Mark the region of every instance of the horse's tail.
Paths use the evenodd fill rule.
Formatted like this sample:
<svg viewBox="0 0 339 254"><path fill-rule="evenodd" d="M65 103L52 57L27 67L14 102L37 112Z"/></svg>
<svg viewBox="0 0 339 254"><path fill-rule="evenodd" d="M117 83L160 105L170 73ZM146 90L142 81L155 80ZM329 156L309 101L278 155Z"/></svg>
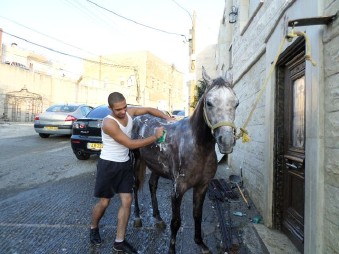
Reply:
<svg viewBox="0 0 339 254"><path fill-rule="evenodd" d="M142 189L144 183L146 172L146 165L145 161L141 158L140 153L141 152L137 149L132 151L134 156L133 161L133 165L135 181L135 185L134 187L136 191L140 191L138 190Z"/></svg>

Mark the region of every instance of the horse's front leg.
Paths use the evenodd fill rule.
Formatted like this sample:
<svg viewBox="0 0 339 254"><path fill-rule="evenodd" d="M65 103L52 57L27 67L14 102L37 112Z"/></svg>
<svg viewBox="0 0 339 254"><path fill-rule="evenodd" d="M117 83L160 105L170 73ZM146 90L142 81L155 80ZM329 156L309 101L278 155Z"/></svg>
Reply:
<svg viewBox="0 0 339 254"><path fill-rule="evenodd" d="M134 183L133 187L134 197L134 227L140 228L141 226L142 228L142 222L140 216L140 211L138 197L138 193L141 183L139 178L138 175L139 170L141 170L140 155L138 151L136 150L130 154L132 160L134 173Z"/></svg>
<svg viewBox="0 0 339 254"><path fill-rule="evenodd" d="M152 206L153 212L153 216L156 220L156 227L162 229L166 228L166 226L163 220L160 215L160 211L159 211L157 198L156 194L158 185L159 176L156 174L152 172L150 176L149 183L149 187L151 195Z"/></svg>
<svg viewBox="0 0 339 254"><path fill-rule="evenodd" d="M171 236L169 249L168 253L171 254L175 254L176 252L176 239L177 233L181 225L181 216L180 211L183 194L184 193L179 193L179 194L174 191L172 193L171 200L172 210L171 229Z"/></svg>
<svg viewBox="0 0 339 254"><path fill-rule="evenodd" d="M193 214L195 226L195 234L194 239L197 245L199 245L203 254L211 253L210 251L203 241L201 231L202 215L202 211L205 198L208 186L208 183L207 185L196 187L193 188Z"/></svg>

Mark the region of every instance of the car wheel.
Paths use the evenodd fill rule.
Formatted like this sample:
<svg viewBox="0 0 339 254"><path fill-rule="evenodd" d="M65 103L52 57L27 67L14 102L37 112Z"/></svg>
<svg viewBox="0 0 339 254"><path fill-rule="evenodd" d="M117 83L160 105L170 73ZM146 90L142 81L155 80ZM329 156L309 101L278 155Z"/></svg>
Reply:
<svg viewBox="0 0 339 254"><path fill-rule="evenodd" d="M84 153L80 151L77 151L75 154L78 160L88 160L90 158L90 154Z"/></svg>
<svg viewBox="0 0 339 254"><path fill-rule="evenodd" d="M51 135L49 134L39 133L39 136L42 138L47 138Z"/></svg>

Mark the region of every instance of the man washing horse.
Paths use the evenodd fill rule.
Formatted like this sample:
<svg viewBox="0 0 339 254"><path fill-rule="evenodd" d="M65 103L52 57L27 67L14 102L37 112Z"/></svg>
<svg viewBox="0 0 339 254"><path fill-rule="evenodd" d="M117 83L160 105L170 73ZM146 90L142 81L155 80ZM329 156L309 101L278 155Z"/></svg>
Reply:
<svg viewBox="0 0 339 254"><path fill-rule="evenodd" d="M116 236L113 248L115 251L127 253L137 253L136 249L125 240L126 231L130 214L134 181L134 175L132 163L129 154L129 149L135 149L149 145L157 141L163 134L164 127L154 127L148 131L149 135L140 139L131 139L131 135L133 124L132 117L147 114L149 114L165 121L173 121L173 119L166 115L161 111L154 108L136 107L128 107L124 97L121 93L115 92L108 95L108 107L111 109L112 113L104 118L102 128L102 137L103 147L97 165L97 173L94 194L99 200L92 210L92 221L90 231L90 240L93 245L101 245L101 239L99 231L99 223L105 212L105 211L114 195L119 194L121 204L118 213L118 219Z"/></svg>

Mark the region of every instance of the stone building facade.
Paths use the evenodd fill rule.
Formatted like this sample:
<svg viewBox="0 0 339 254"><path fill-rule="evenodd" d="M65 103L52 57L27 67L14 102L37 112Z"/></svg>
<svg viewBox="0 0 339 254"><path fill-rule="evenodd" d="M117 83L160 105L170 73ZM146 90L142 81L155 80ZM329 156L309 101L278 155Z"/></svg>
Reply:
<svg viewBox="0 0 339 254"><path fill-rule="evenodd" d="M83 103L95 106L107 104L107 95L114 91L120 91L127 97L128 103L137 105L154 107L164 110L182 109L187 103L184 87L184 75L178 71L174 66L166 63L157 57L148 52L140 52L128 53L112 56L101 57L97 59L85 61L82 76L66 75L61 74L62 69L56 66L53 62L38 54L14 45L4 45L0 43L1 60L0 67L0 115L2 120L17 122L32 122L35 116L50 106L57 103Z"/></svg>
<svg viewBox="0 0 339 254"><path fill-rule="evenodd" d="M118 53L97 58L90 62L84 62L84 74L81 83L96 84L101 84L103 88L110 87L112 91L116 90L122 92L126 97L127 101L131 104L148 106L158 108L163 110L172 111L176 109L184 109L187 101L184 89L184 75L176 69L174 65L169 65L148 51L138 51L132 52Z"/></svg>
<svg viewBox="0 0 339 254"><path fill-rule="evenodd" d="M246 127L251 138L249 144L238 141L233 152L229 157L229 163L234 173L239 174L242 168L244 184L251 198L262 215L266 226L280 230L286 234L302 253L338 253L339 247L339 107L339 45L339 20L334 17L339 9L339 2L334 0L264 0L226 0L224 12L221 22L215 60L215 67L220 75L229 69L233 73L234 87L240 102L236 115L236 126L242 127L253 107L253 115ZM256 105L255 102L264 84L268 84ZM230 23L231 11L235 14L236 22ZM290 40L282 42L287 34L290 34ZM293 23L295 27L288 21L299 20ZM304 58L307 54L311 59Z"/></svg>

